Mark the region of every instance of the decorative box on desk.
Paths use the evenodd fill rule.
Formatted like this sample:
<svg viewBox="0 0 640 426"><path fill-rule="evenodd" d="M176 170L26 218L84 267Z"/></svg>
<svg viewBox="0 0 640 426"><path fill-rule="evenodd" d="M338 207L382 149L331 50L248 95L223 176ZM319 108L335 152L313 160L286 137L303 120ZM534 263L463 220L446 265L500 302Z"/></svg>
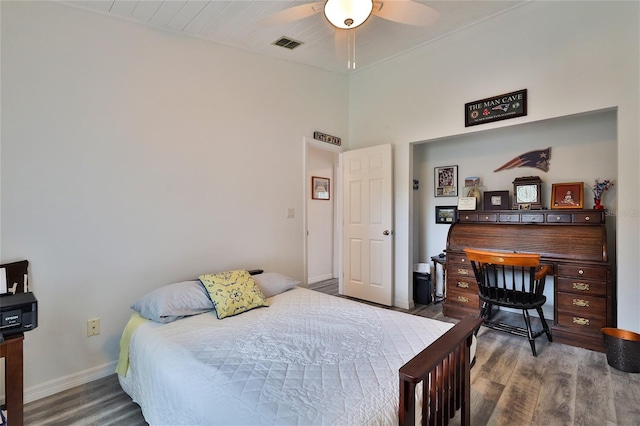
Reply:
<svg viewBox="0 0 640 426"><path fill-rule="evenodd" d="M448 234L446 274L447 298L443 304L443 312L445 316L456 318L479 314L479 302L477 286L471 267L462 250L468 247L481 249L541 253L541 262L553 266L554 306L554 324L552 331L553 341L605 352L601 327L616 327L615 304L615 286L612 280L612 267L608 258L604 211L600 210L500 210L460 212L457 223L451 226ZM548 278L547 287L552 284Z"/></svg>

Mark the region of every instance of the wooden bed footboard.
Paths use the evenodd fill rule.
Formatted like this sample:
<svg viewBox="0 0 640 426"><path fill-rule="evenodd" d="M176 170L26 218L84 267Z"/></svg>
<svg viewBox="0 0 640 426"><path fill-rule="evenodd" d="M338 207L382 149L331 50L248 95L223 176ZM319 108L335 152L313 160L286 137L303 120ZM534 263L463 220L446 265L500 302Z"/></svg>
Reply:
<svg viewBox="0 0 640 426"><path fill-rule="evenodd" d="M482 319L469 316L459 322L447 332L399 369L400 387L399 424L402 426L415 425L416 398L415 393L417 385L422 381L422 425L444 425L448 424L449 419L454 417L457 410L461 409L461 425L470 425L470 348L474 333L482 323Z"/></svg>

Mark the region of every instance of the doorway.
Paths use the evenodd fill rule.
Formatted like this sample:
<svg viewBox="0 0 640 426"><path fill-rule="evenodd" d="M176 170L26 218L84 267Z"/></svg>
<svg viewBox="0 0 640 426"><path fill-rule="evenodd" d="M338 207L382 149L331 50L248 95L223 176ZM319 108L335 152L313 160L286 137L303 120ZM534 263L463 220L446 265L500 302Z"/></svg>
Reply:
<svg viewBox="0 0 640 426"><path fill-rule="evenodd" d="M339 241L337 223L340 189L338 175L340 147L325 144L305 138L305 180L304 185L305 191L305 217L306 277L307 285L338 277L338 258L339 254L338 245ZM323 193L315 198L312 184L314 180L322 184Z"/></svg>

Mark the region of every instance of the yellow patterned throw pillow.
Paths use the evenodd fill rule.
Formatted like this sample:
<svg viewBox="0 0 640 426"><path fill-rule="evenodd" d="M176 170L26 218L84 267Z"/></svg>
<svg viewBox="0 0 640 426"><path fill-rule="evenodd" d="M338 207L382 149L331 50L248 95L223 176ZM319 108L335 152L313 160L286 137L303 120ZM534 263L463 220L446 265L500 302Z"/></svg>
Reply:
<svg viewBox="0 0 640 426"><path fill-rule="evenodd" d="M208 274L200 276L199 279L206 289L214 305L217 316L220 319L242 313L261 306L268 306L268 302L247 270L234 270L216 274Z"/></svg>

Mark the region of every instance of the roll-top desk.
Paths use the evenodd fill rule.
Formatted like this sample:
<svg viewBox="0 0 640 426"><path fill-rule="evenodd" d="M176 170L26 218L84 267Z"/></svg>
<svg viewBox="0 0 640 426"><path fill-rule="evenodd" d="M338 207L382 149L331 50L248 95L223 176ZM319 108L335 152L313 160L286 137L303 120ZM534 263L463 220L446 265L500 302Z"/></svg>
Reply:
<svg viewBox="0 0 640 426"><path fill-rule="evenodd" d="M446 287L446 299L443 303L443 314L448 317L461 318L469 314L478 315L480 303L477 286L472 269L462 250L466 247L494 250L540 253L541 263L553 266L554 306L554 324L552 331L553 341L604 352L604 346L601 327L616 327L615 300L615 287L612 277L612 268L608 258L604 210L493 210L489 211L459 211L457 222L450 227L447 239ZM552 284L548 278L547 286Z"/></svg>

